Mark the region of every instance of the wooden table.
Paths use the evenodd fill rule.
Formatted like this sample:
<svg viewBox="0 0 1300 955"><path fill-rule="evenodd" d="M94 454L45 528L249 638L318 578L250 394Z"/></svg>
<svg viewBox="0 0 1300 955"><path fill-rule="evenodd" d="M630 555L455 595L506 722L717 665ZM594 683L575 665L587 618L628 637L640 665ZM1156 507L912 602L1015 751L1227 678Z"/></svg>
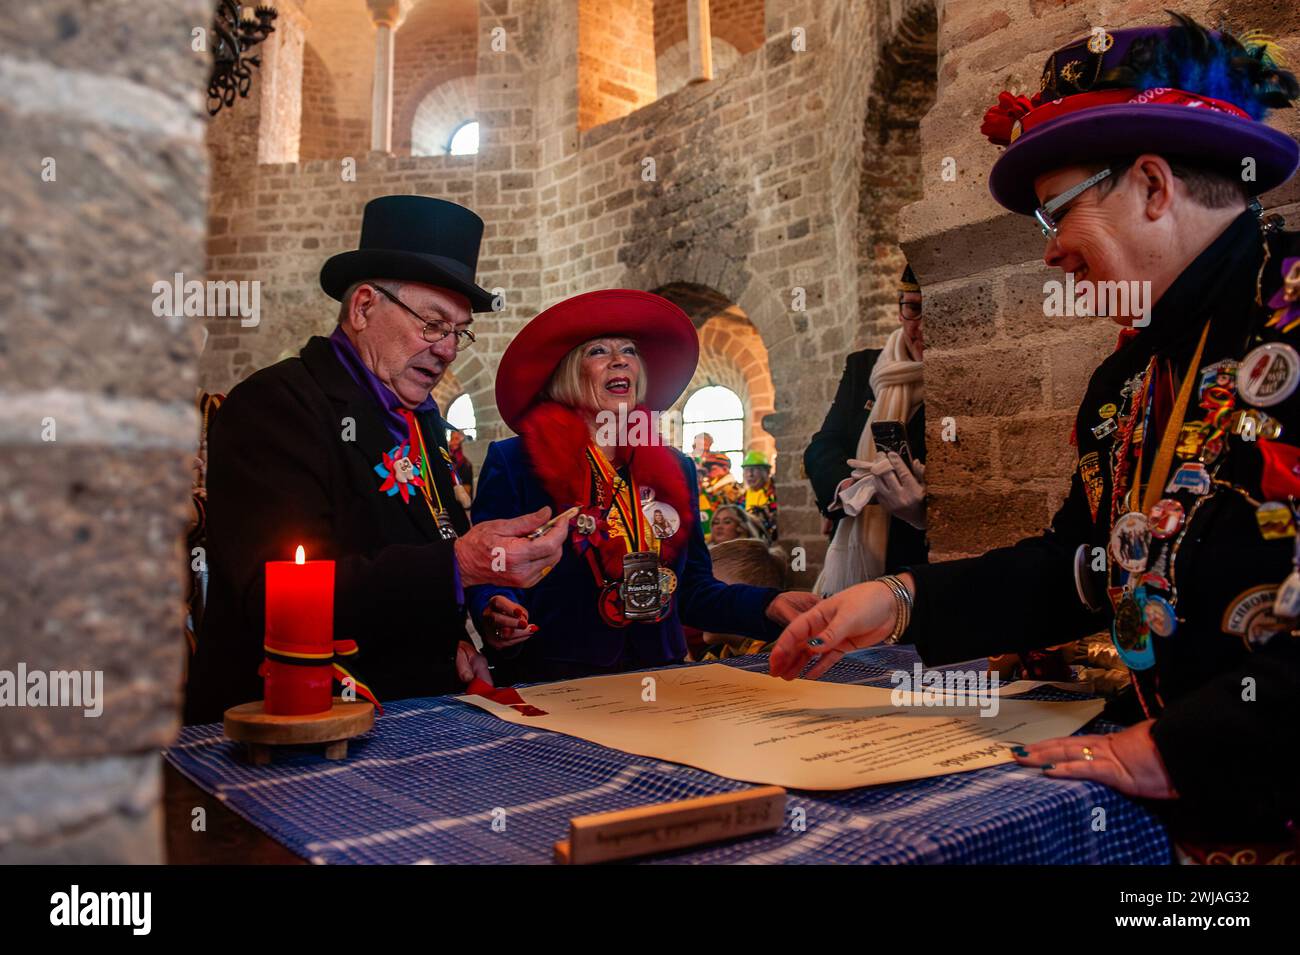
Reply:
<svg viewBox="0 0 1300 955"><path fill-rule="evenodd" d="M305 860L291 852L223 805L221 801L203 791L163 759L166 856L168 864L192 865L196 864L263 865L305 864ZM202 807L206 814L206 831L193 831L193 809Z"/></svg>

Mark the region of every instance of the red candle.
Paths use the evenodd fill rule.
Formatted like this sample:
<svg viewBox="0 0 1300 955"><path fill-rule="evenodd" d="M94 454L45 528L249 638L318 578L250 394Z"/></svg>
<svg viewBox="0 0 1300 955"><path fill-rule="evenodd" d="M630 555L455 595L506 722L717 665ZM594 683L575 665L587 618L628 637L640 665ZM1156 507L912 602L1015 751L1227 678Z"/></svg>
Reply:
<svg viewBox="0 0 1300 955"><path fill-rule="evenodd" d="M278 715L302 715L328 711L332 707L333 671L333 609L335 565L333 561L305 561L303 548L298 546L295 561L273 561L266 564L264 637L267 656L264 672L265 712Z"/></svg>

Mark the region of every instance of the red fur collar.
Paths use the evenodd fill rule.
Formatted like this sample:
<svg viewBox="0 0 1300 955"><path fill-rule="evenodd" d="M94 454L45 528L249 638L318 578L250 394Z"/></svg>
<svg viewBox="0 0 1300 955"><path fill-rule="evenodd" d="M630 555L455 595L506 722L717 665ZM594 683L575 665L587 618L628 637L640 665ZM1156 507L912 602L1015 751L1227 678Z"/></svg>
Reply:
<svg viewBox="0 0 1300 955"><path fill-rule="evenodd" d="M529 410L521 423L520 434L530 466L544 489L559 509L590 504L590 473L585 454L590 438L587 426L576 412L555 402L543 402ZM661 559L670 565L685 548L694 527L695 505L676 452L665 445L650 445L633 448L620 448L614 459L620 463L630 460L632 476L637 484L654 488L656 499L674 507L681 519L681 527L677 533L661 542Z"/></svg>

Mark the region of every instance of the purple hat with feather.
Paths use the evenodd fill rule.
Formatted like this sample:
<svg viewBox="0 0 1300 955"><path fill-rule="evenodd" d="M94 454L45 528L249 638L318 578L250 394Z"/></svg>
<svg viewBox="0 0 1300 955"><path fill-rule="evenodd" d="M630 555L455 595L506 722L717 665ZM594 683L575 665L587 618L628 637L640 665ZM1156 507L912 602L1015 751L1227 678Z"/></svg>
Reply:
<svg viewBox="0 0 1300 955"><path fill-rule="evenodd" d="M1030 98L1002 92L997 103L986 112L981 130L994 144L1007 147L990 171L989 189L998 203L1015 212L1031 215L1038 205L1033 183L1038 176L1066 165L1104 161L1150 152L1216 169L1235 177L1253 164L1254 179L1243 182L1252 196L1286 183L1300 165L1300 145L1292 137L1263 123L1270 109L1289 107L1300 91L1294 75L1281 68L1277 47L1256 32L1239 35L1207 30L1189 18L1173 13L1175 25L1106 31L1100 28L1052 53L1044 68L1039 92Z"/></svg>

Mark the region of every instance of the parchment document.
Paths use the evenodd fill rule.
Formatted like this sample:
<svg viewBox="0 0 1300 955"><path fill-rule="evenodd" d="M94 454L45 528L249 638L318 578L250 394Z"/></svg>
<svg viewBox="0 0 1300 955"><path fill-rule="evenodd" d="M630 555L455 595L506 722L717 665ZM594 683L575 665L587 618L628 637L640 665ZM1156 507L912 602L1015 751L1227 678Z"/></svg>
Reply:
<svg viewBox="0 0 1300 955"><path fill-rule="evenodd" d="M996 716L981 715L979 705L893 706L889 689L800 680L790 682L721 665L713 665L602 676L529 687L519 691L527 705L517 708L474 696L458 697L510 722L560 732L630 753L685 764L737 780L811 790L836 790L938 776L1011 762L1009 746L1071 734L1103 709L1103 701L1041 702L1000 699ZM653 677L653 701L644 681Z"/></svg>

